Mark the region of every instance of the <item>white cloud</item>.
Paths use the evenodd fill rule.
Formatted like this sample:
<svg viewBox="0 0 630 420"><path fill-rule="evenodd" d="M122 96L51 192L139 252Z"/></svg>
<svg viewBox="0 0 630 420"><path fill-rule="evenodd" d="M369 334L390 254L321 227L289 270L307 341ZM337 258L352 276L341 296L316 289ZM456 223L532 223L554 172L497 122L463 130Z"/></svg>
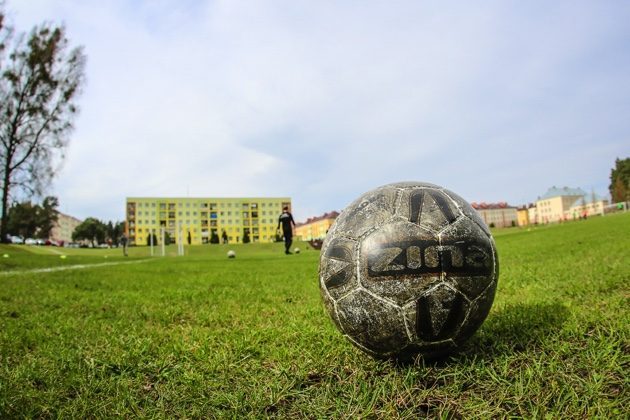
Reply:
<svg viewBox="0 0 630 420"><path fill-rule="evenodd" d="M362 192L384 183L412 179L441 183L471 200L506 200L514 204L533 200L553 184L603 188L615 157L627 151L629 98L628 6L602 4L489 2L482 6L423 2L302 3L298 2L180 1L82 1L38 0L8 5L21 29L46 19L66 22L71 41L85 46L88 57L88 84L81 102L82 109L63 170L55 189L68 211L82 217L122 218L125 195L268 195L293 197L298 220L344 206Z"/></svg>

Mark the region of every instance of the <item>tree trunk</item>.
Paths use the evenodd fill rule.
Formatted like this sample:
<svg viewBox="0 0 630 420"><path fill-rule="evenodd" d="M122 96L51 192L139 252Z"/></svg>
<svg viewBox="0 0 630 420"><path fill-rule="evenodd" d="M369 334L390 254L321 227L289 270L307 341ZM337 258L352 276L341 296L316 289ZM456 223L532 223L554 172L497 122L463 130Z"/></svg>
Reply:
<svg viewBox="0 0 630 420"><path fill-rule="evenodd" d="M9 169L9 165L10 161L7 159L5 166L3 183L2 194L2 208L0 222L0 243L8 243L7 233L8 234L7 224L8 220L8 211L9 189L10 178Z"/></svg>

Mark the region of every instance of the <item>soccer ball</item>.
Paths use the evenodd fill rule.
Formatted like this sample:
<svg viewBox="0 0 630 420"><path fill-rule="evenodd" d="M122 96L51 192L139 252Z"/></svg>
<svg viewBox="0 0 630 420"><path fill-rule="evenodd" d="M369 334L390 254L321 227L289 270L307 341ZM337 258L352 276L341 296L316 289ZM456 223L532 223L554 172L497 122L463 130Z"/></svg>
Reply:
<svg viewBox="0 0 630 420"><path fill-rule="evenodd" d="M296 247L294 250L295 255L296 254L299 254L300 252L300 248Z"/></svg>
<svg viewBox="0 0 630 420"><path fill-rule="evenodd" d="M229 250L227 253L227 257L230 258L235 258L236 256L235 252L233 250Z"/></svg>
<svg viewBox="0 0 630 420"><path fill-rule="evenodd" d="M489 230L477 213L466 201L452 192L436 185L425 183L410 182L385 185L364 194L348 206L338 217L325 238L320 257L320 289L324 304L336 326L355 346L378 358L410 359L419 354L426 358L441 356L456 349L479 328L488 314L493 301L498 279L498 259L494 241Z"/></svg>

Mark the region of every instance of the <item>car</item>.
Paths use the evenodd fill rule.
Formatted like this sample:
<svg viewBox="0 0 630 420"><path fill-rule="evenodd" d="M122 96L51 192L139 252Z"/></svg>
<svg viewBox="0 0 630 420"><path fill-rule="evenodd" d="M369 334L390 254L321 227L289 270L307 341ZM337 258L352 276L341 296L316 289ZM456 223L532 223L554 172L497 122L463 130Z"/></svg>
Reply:
<svg viewBox="0 0 630 420"><path fill-rule="evenodd" d="M45 245L45 240L41 239L36 239L36 245L43 246L41 245Z"/></svg>
<svg viewBox="0 0 630 420"><path fill-rule="evenodd" d="M16 244L24 244L24 239L19 236L12 236L11 239L11 243Z"/></svg>
<svg viewBox="0 0 630 420"><path fill-rule="evenodd" d="M27 245L37 245L37 241L35 239L31 238L28 238L24 240L24 243Z"/></svg>

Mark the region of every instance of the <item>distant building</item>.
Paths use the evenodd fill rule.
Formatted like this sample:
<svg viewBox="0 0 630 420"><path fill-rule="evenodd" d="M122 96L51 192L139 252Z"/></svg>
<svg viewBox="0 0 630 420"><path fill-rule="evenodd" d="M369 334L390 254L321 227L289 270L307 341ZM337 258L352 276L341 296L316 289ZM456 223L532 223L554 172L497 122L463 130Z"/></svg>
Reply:
<svg viewBox="0 0 630 420"><path fill-rule="evenodd" d="M587 216L588 217L596 215L603 215L605 207L609 204L608 200L598 196L593 193L588 197L584 196L576 200L566 213L564 219L576 219Z"/></svg>
<svg viewBox="0 0 630 420"><path fill-rule="evenodd" d="M535 204L531 204L528 208L528 218L529 224L537 224L539 223L538 210Z"/></svg>
<svg viewBox="0 0 630 420"><path fill-rule="evenodd" d="M82 221L72 216L70 216L60 212L58 212L57 222L54 224L50 234L50 239L57 242L62 241L65 243L72 242L72 234L76 228Z"/></svg>
<svg viewBox="0 0 630 420"><path fill-rule="evenodd" d="M516 226L518 218L517 213L517 207L511 206L504 202L496 203L473 203L470 204L477 211L484 221L489 227L501 227L499 228Z"/></svg>
<svg viewBox="0 0 630 420"><path fill-rule="evenodd" d="M326 213L321 216L309 218L305 222L296 224L296 238L307 241L317 239L323 239L335 220L339 215L339 213L333 210L332 212Z"/></svg>
<svg viewBox="0 0 630 420"><path fill-rule="evenodd" d="M214 238L219 241L224 230L230 243L242 243L245 234L253 242L271 242L275 240L278 218L285 206L291 210L291 201L290 197L222 198L203 197L191 198L159 197L128 197L126 201L126 231L131 244L146 245L151 231L160 240L162 229L168 234L172 242L177 242L178 237L186 243L190 239L191 245L209 243Z"/></svg>
<svg viewBox="0 0 630 420"><path fill-rule="evenodd" d="M530 205L525 205L517 209L517 223L519 227L526 226L534 222L530 222L530 209L535 207L533 203L528 204Z"/></svg>
<svg viewBox="0 0 630 420"><path fill-rule="evenodd" d="M579 200L583 199L587 193L578 188L570 188L568 187L558 188L554 186L548 190L545 194L536 201L537 215L536 219L533 223L547 223L556 222L569 219L569 209Z"/></svg>

